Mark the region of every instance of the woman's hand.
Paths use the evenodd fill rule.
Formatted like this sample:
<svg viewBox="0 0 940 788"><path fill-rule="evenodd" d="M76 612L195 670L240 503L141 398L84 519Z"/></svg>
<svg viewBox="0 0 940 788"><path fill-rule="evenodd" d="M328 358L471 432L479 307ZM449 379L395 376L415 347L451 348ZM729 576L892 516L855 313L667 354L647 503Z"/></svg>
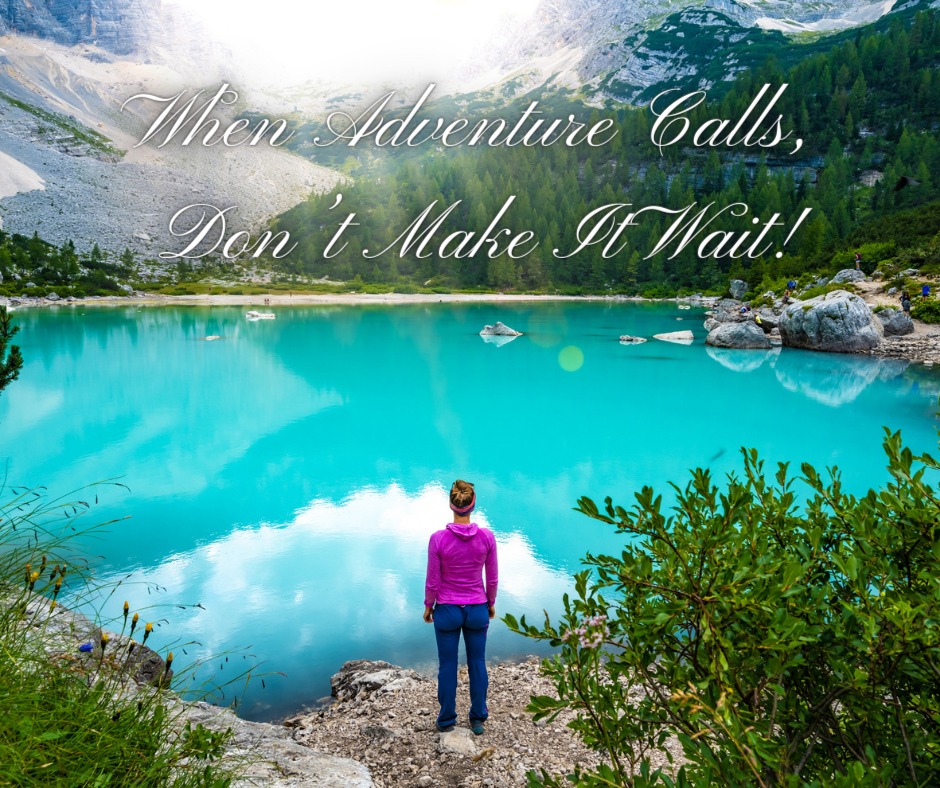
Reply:
<svg viewBox="0 0 940 788"><path fill-rule="evenodd" d="M423 616L423 620L427 623L433 623L433 610L429 607L425 607Z"/></svg>
<svg viewBox="0 0 940 788"><path fill-rule="evenodd" d="M489 619L494 619L496 614L495 607L495 605L489 605L488 607Z"/></svg>

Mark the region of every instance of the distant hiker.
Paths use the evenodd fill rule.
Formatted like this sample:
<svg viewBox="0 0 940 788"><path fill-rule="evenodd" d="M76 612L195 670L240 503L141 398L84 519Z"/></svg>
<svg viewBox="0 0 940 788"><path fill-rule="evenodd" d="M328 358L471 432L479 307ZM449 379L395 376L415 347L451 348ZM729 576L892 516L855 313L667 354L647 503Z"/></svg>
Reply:
<svg viewBox="0 0 940 788"><path fill-rule="evenodd" d="M749 312L749 308L747 304L743 304L740 308L740 314L745 315Z"/></svg>
<svg viewBox="0 0 940 788"><path fill-rule="evenodd" d="M856 251L855 256L855 269L860 271L860 267L862 259L860 253Z"/></svg>
<svg viewBox="0 0 940 788"><path fill-rule="evenodd" d="M474 735L484 734L484 723L488 717L487 700L488 679L485 650L489 621L495 617L495 603L497 592L497 546L492 532L469 520L476 503L474 485L459 479L454 482L449 495L453 519L445 528L434 533L429 540L423 620L434 625L439 657L438 686L439 712L436 723L439 732L452 731L457 723L456 699L458 683L458 646L462 632L466 651L470 697L469 722Z"/></svg>
<svg viewBox="0 0 940 788"><path fill-rule="evenodd" d="M783 305L787 305L789 303L790 299L790 294L791 292L789 288L787 288L784 294L782 299L782 303Z"/></svg>
<svg viewBox="0 0 940 788"><path fill-rule="evenodd" d="M925 283L922 288L922 298L925 299L929 297L930 293L930 285Z"/></svg>
<svg viewBox="0 0 940 788"><path fill-rule="evenodd" d="M905 314L909 314L911 307L911 302L909 293L906 290L902 292L900 300L902 309Z"/></svg>
<svg viewBox="0 0 940 788"><path fill-rule="evenodd" d="M788 291L792 291L796 289L796 284L797 284L795 280L789 280L787 283L787 287Z"/></svg>

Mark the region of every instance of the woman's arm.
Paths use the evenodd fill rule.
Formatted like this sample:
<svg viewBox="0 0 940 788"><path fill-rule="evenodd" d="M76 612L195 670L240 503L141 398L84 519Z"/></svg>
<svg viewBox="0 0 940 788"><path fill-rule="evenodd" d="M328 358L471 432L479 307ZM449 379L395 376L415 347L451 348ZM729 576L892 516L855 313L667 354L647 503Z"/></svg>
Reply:
<svg viewBox="0 0 940 788"><path fill-rule="evenodd" d="M489 549L485 560L486 590L487 601L490 611L490 618L495 617L495 603L497 594L498 578L498 569L497 550L495 538L489 531Z"/></svg>
<svg viewBox="0 0 940 788"><path fill-rule="evenodd" d="M436 534L432 534L429 540L424 602L425 610L423 617L427 623L431 623L433 619L432 611L439 591L441 576L441 565Z"/></svg>

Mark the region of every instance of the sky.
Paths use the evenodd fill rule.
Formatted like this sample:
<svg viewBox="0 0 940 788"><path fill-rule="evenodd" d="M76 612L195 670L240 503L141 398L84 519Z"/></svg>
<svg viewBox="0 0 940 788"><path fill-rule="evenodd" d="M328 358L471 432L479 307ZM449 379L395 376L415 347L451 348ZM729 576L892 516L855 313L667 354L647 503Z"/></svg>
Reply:
<svg viewBox="0 0 940 788"><path fill-rule="evenodd" d="M539 0L406 0L394 3L383 0L286 0L266 5L229 0L167 0L188 10L204 23L213 37L232 50L237 61L257 80L274 84L296 84L308 81L351 83L371 83L404 80L443 82L466 69L466 64L510 25L521 24L534 13Z"/></svg>

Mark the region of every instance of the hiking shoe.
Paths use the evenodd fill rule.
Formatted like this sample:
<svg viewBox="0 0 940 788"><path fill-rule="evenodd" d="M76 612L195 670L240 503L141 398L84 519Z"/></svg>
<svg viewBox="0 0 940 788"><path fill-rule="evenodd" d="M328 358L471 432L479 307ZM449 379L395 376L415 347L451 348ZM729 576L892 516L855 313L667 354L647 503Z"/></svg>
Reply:
<svg viewBox="0 0 940 788"><path fill-rule="evenodd" d="M451 725L443 726L437 725L438 732L445 733L453 731L456 725L452 724Z"/></svg>
<svg viewBox="0 0 940 788"><path fill-rule="evenodd" d="M482 735L484 732L484 725L483 721L479 720L471 721L471 730L474 735Z"/></svg>

